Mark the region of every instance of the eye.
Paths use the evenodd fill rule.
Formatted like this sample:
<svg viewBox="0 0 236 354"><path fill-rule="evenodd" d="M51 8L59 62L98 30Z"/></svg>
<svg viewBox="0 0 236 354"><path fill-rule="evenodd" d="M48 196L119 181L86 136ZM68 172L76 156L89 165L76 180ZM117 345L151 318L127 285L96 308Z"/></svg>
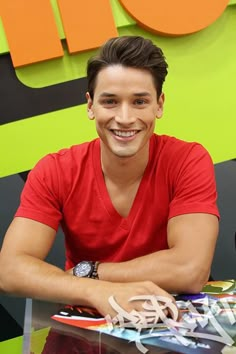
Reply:
<svg viewBox="0 0 236 354"><path fill-rule="evenodd" d="M116 104L116 100L112 98L107 98L109 99L104 99L102 102L102 104L106 106L107 104L107 106L111 105L115 105Z"/></svg>
<svg viewBox="0 0 236 354"><path fill-rule="evenodd" d="M136 99L134 102L135 105L145 105L143 104L147 103L144 99L138 98L140 99Z"/></svg>

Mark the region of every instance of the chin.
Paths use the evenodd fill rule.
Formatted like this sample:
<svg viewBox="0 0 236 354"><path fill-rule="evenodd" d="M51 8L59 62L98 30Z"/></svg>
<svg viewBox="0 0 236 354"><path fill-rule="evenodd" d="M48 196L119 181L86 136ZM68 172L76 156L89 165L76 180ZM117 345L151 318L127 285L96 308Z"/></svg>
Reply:
<svg viewBox="0 0 236 354"><path fill-rule="evenodd" d="M116 154L116 156L121 158L125 158L134 157L132 156L136 155L137 152L135 151L112 151L115 156Z"/></svg>

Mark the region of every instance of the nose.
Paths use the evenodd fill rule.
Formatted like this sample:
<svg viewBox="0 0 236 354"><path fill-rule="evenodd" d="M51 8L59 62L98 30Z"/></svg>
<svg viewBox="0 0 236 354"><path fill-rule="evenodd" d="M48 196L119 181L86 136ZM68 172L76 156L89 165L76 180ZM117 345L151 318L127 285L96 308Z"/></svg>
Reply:
<svg viewBox="0 0 236 354"><path fill-rule="evenodd" d="M136 118L135 117L134 110L128 105L130 104L125 103L121 105L120 105L118 109L117 110L115 117L116 122L120 124L124 124L128 125L133 124Z"/></svg>

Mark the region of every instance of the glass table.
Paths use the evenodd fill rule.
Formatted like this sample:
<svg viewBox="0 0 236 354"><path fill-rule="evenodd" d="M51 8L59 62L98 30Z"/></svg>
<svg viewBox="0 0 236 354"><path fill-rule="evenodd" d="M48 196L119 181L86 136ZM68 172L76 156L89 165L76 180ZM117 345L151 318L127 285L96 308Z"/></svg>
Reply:
<svg viewBox="0 0 236 354"><path fill-rule="evenodd" d="M23 347L23 354L93 354L115 354L124 353L129 354L140 353L135 344L136 343L130 343L126 340L117 338L103 333L71 326L54 321L51 317L63 306L57 304L28 299L26 301ZM145 345L149 353L169 354L178 353L177 351L158 347L153 347L149 345Z"/></svg>
<svg viewBox="0 0 236 354"><path fill-rule="evenodd" d="M25 319L23 343L23 354L106 354L127 353L125 354L144 353L137 347L136 343L107 334L92 330L84 329L56 321L50 317L54 316L64 305L28 299L26 301ZM154 336L146 341L144 345L148 354L156 353L163 354L179 353L190 354L236 354L236 303L233 299L233 307L231 303L231 310L224 307L218 317L209 315L205 313L203 319L205 318L205 325L201 324L197 331L201 333L200 337L192 335L185 344L181 343L175 338L168 339ZM225 330L227 335L232 341L231 345L225 345L224 340L219 338L225 336L221 329ZM209 339L209 334L218 336L218 340ZM223 317L219 321L223 311Z"/></svg>

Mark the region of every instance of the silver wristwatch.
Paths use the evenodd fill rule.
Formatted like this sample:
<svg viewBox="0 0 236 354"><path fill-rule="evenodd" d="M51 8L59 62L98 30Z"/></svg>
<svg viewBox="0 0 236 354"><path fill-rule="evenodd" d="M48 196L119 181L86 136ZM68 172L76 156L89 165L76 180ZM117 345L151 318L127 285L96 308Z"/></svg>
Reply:
<svg viewBox="0 0 236 354"><path fill-rule="evenodd" d="M94 279L99 279L97 270L98 268L99 262L87 261L80 261L73 269L73 275L79 277L86 277Z"/></svg>

